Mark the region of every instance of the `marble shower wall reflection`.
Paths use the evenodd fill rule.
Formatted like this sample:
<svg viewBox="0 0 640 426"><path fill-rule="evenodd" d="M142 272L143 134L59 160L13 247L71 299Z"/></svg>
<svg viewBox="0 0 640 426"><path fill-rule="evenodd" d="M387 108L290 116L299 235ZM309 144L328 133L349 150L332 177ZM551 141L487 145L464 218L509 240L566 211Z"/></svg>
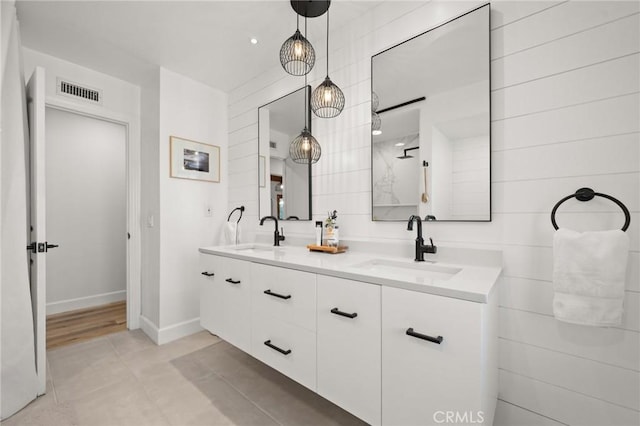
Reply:
<svg viewBox="0 0 640 426"><path fill-rule="evenodd" d="M373 220L392 220L407 219L410 215L418 213L419 190L419 155L404 159L397 158L403 155L405 149L419 147L419 134L415 134L374 143L372 156L373 166Z"/></svg>

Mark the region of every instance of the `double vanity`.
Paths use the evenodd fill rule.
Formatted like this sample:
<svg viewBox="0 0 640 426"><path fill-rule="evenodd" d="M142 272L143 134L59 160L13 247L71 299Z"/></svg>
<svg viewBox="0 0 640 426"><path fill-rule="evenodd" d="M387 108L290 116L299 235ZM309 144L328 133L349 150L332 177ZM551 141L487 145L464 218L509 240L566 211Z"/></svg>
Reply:
<svg viewBox="0 0 640 426"><path fill-rule="evenodd" d="M434 261L416 262L410 257L397 257L358 250L338 255L310 252L302 246L276 247L264 244L242 244L234 246L201 247L201 326L367 422L376 425L414 425L439 424L448 418L457 419L457 423L492 424L497 395L497 301L495 285L501 269L497 264L482 265L476 260L473 265L457 263L439 253Z"/></svg>
<svg viewBox="0 0 640 426"><path fill-rule="evenodd" d="M371 56L371 113L371 156L371 221L406 221L409 232L416 225L417 236L413 255L409 244L353 245L347 253L332 255L308 252L302 242L295 244L288 237L284 248L258 244L201 248L201 326L372 425L411 426L434 424L492 424L497 396L497 299L495 284L500 272L500 259L485 250L438 247L422 239L422 222L463 221L486 222L491 221L490 46L489 4L485 4ZM284 240L277 221L310 221L319 215L312 208L329 207L325 201L313 206L313 160L301 165L290 158L289 147L302 128L311 131L310 88L306 86L258 108L257 215L275 222L274 246ZM325 168L317 172L326 182L337 183ZM379 226L372 226L357 235L368 239ZM338 138L342 133L332 131L323 138Z"/></svg>

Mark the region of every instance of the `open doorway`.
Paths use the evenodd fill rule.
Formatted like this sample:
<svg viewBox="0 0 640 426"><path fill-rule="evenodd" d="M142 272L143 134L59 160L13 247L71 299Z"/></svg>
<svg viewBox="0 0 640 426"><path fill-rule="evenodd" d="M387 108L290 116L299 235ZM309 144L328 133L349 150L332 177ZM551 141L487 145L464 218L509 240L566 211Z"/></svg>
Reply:
<svg viewBox="0 0 640 426"><path fill-rule="evenodd" d="M48 252L46 270L47 349L126 329L127 251L127 128L122 124L51 107L46 107L46 223L48 240L59 247Z"/></svg>

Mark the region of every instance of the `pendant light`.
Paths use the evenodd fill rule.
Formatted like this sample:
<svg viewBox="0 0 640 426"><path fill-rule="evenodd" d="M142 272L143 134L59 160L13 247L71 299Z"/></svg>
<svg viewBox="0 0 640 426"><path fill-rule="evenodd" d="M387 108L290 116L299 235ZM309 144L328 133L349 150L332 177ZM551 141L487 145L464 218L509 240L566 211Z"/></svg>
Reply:
<svg viewBox="0 0 640 426"><path fill-rule="evenodd" d="M379 105L379 98L376 93L372 91L371 111L372 119L371 129L372 131L372 135L376 136L382 134L381 127L381 118L377 112Z"/></svg>
<svg viewBox="0 0 640 426"><path fill-rule="evenodd" d="M289 149L289 156L295 163L304 164L313 164L317 163L321 155L321 146L308 129L309 126L308 121L309 114L308 109L309 105L307 96L308 90L306 73L305 75L305 80L304 91L305 95L304 106L305 124L303 130L291 143ZM305 35L306 33L306 16L305 18Z"/></svg>
<svg viewBox="0 0 640 426"><path fill-rule="evenodd" d="M372 135L376 136L382 134L381 127L381 119L378 113L374 111L372 111L372 123L371 125Z"/></svg>
<svg viewBox="0 0 640 426"><path fill-rule="evenodd" d="M297 27L294 35L285 41L281 47L280 52L280 61L282 66L286 72L292 75L299 76L309 74L315 63L315 52L313 47L309 41L299 32L299 16L297 13Z"/></svg>
<svg viewBox="0 0 640 426"><path fill-rule="evenodd" d="M329 68L329 12L327 9L327 74L325 79L313 92L311 98L311 107L315 115L321 118L332 118L338 116L342 111L345 105L345 98L341 89L331 81L328 74Z"/></svg>

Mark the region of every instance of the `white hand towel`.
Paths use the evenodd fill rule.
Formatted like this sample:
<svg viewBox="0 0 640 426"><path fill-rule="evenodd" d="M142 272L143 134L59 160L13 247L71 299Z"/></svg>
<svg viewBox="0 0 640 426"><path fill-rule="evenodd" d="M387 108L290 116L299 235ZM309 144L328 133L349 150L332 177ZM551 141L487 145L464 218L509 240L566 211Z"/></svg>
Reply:
<svg viewBox="0 0 640 426"><path fill-rule="evenodd" d="M222 245L232 245L239 244L241 239L241 232L239 224L235 222L226 222L223 228Z"/></svg>
<svg viewBox="0 0 640 426"><path fill-rule="evenodd" d="M554 291L553 309L556 319L571 323L595 326L611 326L621 324L622 319L626 269L628 256L629 237L621 230L587 232L578 232L560 228L555 234L553 243L554 259L553 279Z"/></svg>

